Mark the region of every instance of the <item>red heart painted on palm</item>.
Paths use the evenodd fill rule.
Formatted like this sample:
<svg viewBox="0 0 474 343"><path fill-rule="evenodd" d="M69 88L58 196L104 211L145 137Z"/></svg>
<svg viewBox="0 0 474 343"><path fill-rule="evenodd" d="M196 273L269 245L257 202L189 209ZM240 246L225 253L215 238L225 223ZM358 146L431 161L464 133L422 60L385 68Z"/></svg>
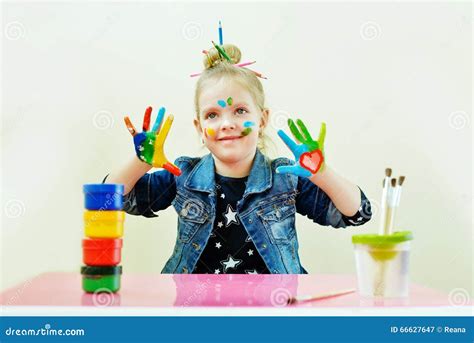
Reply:
<svg viewBox="0 0 474 343"><path fill-rule="evenodd" d="M320 168L324 160L323 154L322 154L321 150L318 149L311 152L306 152L300 155L300 165L307 169L313 174L315 174Z"/></svg>

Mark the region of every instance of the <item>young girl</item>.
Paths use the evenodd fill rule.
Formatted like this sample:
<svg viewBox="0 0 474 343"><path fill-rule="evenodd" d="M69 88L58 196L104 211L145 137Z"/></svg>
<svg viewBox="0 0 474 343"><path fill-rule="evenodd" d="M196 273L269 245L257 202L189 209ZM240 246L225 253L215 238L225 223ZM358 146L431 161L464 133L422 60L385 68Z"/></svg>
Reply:
<svg viewBox="0 0 474 343"><path fill-rule="evenodd" d="M173 205L178 215L178 232L174 250L161 273L308 273L300 263L295 218L296 211L319 224L336 228L363 224L371 218L370 203L360 188L339 175L325 163L319 166L323 155L324 131L318 141L313 141L301 121L297 122L303 133L302 135L291 120L290 127L297 140L308 144L297 144L280 130L279 134L295 155L295 161L285 158L270 160L264 155L264 133L270 114L266 107L263 88L255 73L245 68L235 66L240 60L240 50L234 45L227 44L222 46L230 59L225 61L215 48L210 49L204 60L205 69L198 81L195 94L195 111L194 127L211 153L201 157L179 157L173 164L162 159L164 170L149 173L152 156L144 156L144 140L160 132L161 123L155 125L153 130L143 135L140 141L132 125L127 125L134 136L137 155L121 170L106 177L103 182L125 184L124 209L128 214L157 217L154 213ZM148 131L151 108L144 119L144 131ZM304 154L310 166L313 160L313 168L303 165L300 158ZM155 135L163 142L169 129L170 121L163 136ZM158 122L162 120L164 111L160 111ZM312 145L314 152L304 148Z"/></svg>

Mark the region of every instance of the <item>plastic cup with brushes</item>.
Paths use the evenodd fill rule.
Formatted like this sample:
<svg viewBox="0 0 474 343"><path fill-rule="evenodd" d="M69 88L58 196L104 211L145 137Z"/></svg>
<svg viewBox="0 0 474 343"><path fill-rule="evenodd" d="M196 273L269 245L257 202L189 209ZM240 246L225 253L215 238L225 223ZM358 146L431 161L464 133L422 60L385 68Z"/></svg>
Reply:
<svg viewBox="0 0 474 343"><path fill-rule="evenodd" d="M366 297L381 297L388 298L407 297L409 290L409 266L410 242L413 238L411 231L393 231L396 211L400 205L401 192L405 177L401 176L397 179L392 177L392 170L388 167L385 171L381 203L381 220L378 234L366 234L353 236L352 241L354 245L359 294Z"/></svg>

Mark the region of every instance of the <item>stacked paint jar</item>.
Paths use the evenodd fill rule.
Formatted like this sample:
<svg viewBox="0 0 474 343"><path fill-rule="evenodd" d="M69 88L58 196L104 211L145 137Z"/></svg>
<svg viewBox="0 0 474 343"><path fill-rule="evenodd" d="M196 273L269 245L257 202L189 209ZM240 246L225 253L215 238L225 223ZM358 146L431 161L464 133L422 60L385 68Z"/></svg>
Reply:
<svg viewBox="0 0 474 343"><path fill-rule="evenodd" d="M83 188L85 199L85 210L84 215L85 237L82 242L83 254L83 261L85 265L81 267L82 281L82 287L84 291L89 293L100 292L116 292L120 289L122 269L122 265L120 267L123 229L125 214L122 210L124 187L122 184L85 184Z"/></svg>

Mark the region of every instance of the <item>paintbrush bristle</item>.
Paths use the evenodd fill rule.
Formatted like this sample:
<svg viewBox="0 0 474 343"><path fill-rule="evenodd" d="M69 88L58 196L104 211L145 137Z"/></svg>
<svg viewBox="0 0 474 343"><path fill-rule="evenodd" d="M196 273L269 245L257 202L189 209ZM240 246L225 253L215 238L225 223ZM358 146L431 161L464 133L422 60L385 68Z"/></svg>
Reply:
<svg viewBox="0 0 474 343"><path fill-rule="evenodd" d="M386 167L385 172L386 177L391 177L392 171L392 169L391 168L387 168Z"/></svg>
<svg viewBox="0 0 474 343"><path fill-rule="evenodd" d="M398 181L399 186L403 186L401 185L403 184L405 180L405 176L400 176L398 180Z"/></svg>
<svg viewBox="0 0 474 343"><path fill-rule="evenodd" d="M392 178L391 181L391 186L394 187L396 186L397 179L396 178Z"/></svg>

